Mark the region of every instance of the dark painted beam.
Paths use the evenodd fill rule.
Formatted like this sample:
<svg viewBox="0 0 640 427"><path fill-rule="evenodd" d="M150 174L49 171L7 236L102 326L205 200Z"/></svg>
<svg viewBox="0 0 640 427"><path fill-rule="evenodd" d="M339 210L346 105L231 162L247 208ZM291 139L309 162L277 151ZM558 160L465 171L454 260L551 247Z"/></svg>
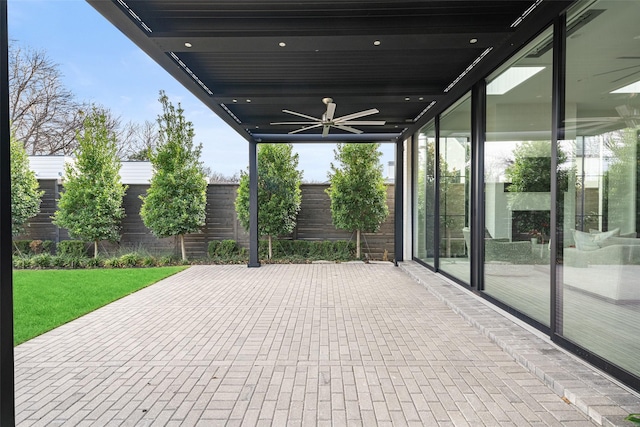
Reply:
<svg viewBox="0 0 640 427"><path fill-rule="evenodd" d="M324 137L320 134L253 134L254 139L258 142L263 143L269 143L267 142L278 143L288 142L295 143L330 143L353 142L361 142L365 143L378 142L386 143L391 142L395 143L399 134L397 133L364 133L362 134L330 134Z"/></svg>
<svg viewBox="0 0 640 427"><path fill-rule="evenodd" d="M400 140L396 142L395 167L395 180L394 184L395 190L395 210L394 217L395 227L394 240L395 266L398 266L398 262L403 261L404 237L403 233L404 229L404 202L403 198L404 192L404 141Z"/></svg>
<svg viewBox="0 0 640 427"><path fill-rule="evenodd" d="M257 142L251 141L249 144L249 164L250 194L249 198L250 212L249 247L249 262L248 267L259 267L260 265L258 254L258 242L259 238L258 231L258 179L257 156Z"/></svg>
<svg viewBox="0 0 640 427"><path fill-rule="evenodd" d="M11 192L9 107L8 25L6 0L0 0L0 425L4 427L10 427L15 425L13 327L13 298L12 265L11 200Z"/></svg>

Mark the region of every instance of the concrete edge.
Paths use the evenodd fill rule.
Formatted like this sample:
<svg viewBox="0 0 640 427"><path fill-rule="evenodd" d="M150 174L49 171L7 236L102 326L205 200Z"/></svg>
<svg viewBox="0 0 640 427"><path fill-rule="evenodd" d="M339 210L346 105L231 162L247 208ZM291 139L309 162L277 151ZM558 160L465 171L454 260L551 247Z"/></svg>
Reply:
<svg viewBox="0 0 640 427"><path fill-rule="evenodd" d="M401 269L413 279L422 285L432 294L477 329L552 390L566 402L572 404L598 424L608 427L619 426L632 426L637 425L623 419L631 413L640 413L640 395L621 384L607 374L579 359L551 341L549 337L459 285L413 261L405 261L398 264Z"/></svg>

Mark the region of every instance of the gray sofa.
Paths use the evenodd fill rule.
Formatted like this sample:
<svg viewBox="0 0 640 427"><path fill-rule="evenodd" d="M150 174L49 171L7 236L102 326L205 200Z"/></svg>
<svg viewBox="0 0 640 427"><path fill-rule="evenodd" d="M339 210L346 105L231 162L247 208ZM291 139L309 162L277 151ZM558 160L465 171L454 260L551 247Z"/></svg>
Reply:
<svg viewBox="0 0 640 427"><path fill-rule="evenodd" d="M640 276L640 239L632 237L621 237L615 232L611 234L574 232L575 247L564 248L563 263L564 267L563 272L564 284L578 290L584 291L617 303L640 301L640 286L637 281ZM585 234L592 234L591 241L586 241Z"/></svg>
<svg viewBox="0 0 640 427"><path fill-rule="evenodd" d="M522 264L529 262L536 257L532 257L532 245L530 241L511 241L508 239L485 238L485 261L497 261ZM470 228L464 227L463 232L468 251L470 247Z"/></svg>

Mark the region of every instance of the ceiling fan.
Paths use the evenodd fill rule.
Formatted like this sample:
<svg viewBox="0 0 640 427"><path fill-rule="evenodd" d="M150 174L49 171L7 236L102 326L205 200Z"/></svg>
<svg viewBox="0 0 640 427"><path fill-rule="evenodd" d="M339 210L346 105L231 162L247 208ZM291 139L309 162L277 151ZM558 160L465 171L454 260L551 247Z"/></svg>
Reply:
<svg viewBox="0 0 640 427"><path fill-rule="evenodd" d="M327 136L331 127L357 134L364 132L351 126L377 126L384 125L385 121L366 121L353 120L366 116L378 113L380 111L375 108L334 118L336 106L332 98L322 98L322 102L327 106L326 112L319 118L307 115L293 111L284 109L282 111L286 113L301 117L311 121L306 122L274 122L270 125L302 125L302 128L289 132L289 134L293 134L306 131L310 129L323 127L322 137Z"/></svg>

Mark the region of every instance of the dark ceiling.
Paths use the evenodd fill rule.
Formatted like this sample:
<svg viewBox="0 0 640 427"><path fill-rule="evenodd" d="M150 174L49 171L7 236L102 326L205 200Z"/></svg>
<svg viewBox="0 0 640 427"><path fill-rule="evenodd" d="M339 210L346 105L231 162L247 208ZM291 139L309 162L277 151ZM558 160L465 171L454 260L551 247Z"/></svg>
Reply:
<svg viewBox="0 0 640 427"><path fill-rule="evenodd" d="M319 118L327 110L321 99L331 96L336 105L335 118L375 107L380 112L358 120L385 120L384 126L352 126L364 131L363 137L394 139L401 132L410 132L434 101L440 103L448 94L447 88L478 58L488 51L485 62L503 46L509 46L515 31L514 24L535 1L358 1L242 0L220 1L189 0L87 0L93 6L229 124L247 139L267 140L269 133L294 140L320 139L322 127L284 137L291 131L301 129L300 125L271 125L272 122L308 120L281 111L291 110ZM332 127L328 140L354 135ZM550 2L543 2L522 22L534 19Z"/></svg>

